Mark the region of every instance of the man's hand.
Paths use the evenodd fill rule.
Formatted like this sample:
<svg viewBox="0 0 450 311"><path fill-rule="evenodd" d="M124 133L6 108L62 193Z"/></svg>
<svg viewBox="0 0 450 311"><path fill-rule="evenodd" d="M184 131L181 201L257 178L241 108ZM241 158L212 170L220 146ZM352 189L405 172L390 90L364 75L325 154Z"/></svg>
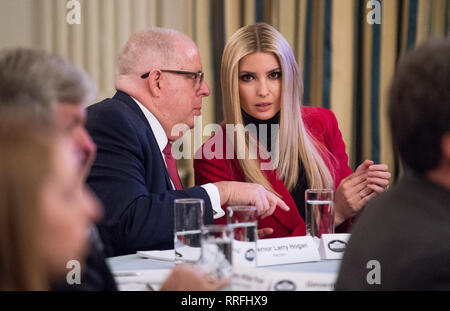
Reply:
<svg viewBox="0 0 450 311"><path fill-rule="evenodd" d="M271 192L267 190L262 186L258 184L241 182L224 181L222 182L215 183L220 193L221 205L255 205L258 209L258 216L262 218L272 215L277 206L286 211L289 211L289 207L281 199Z"/></svg>

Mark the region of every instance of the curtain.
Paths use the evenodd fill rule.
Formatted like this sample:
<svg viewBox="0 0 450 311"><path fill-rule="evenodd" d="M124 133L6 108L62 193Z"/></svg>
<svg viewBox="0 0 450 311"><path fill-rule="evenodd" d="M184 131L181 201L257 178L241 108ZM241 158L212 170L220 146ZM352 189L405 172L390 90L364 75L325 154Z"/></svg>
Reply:
<svg viewBox="0 0 450 311"><path fill-rule="evenodd" d="M233 0L224 2L223 16L226 32L225 41L238 27L261 21L269 23L279 30L286 38L292 47L298 63L302 70L305 89L303 100L304 105L325 107L331 109L337 117L350 160L350 166L354 169L366 159L371 159L378 163L387 163L396 177L399 170L398 161L393 153L386 111L387 105L387 92L399 58L410 49L429 39L449 35L450 0L381 0L377 1L365 0ZM218 63L213 68L218 71ZM216 104L220 101L216 97Z"/></svg>

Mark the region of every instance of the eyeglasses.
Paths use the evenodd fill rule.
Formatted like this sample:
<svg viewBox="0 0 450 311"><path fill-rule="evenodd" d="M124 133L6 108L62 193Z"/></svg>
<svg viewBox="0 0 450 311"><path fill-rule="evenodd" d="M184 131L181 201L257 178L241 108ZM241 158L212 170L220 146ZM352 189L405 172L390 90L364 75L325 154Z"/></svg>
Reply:
<svg viewBox="0 0 450 311"><path fill-rule="evenodd" d="M183 71L173 70L162 70L162 69L159 71L163 72L176 74L187 75L192 77L195 81L199 81L199 85L201 85L204 79L204 74L202 71L194 72ZM149 76L150 72L148 72L140 76L142 79L146 79Z"/></svg>

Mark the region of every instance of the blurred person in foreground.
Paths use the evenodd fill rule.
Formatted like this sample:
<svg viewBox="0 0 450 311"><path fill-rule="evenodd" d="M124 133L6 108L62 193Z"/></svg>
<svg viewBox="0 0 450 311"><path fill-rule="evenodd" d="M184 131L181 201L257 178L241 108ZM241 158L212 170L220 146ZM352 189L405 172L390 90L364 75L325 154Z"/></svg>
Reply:
<svg viewBox="0 0 450 311"><path fill-rule="evenodd" d="M66 266L69 261L75 260L82 264L89 248L89 231L94 222L101 216L101 207L95 197L86 188L78 171L79 165L73 142L70 138L51 128L29 120L4 120L0 125L0 198L0 290L50 290L53 284L63 282L68 272ZM175 267L162 286L161 290L215 290L227 285L227 281L214 282L209 280L195 267L179 266Z"/></svg>
<svg viewBox="0 0 450 311"><path fill-rule="evenodd" d="M54 125L59 132L69 137L74 143L75 148L72 149L77 160L77 172L84 181L95 156L96 148L84 126L86 115L85 106L95 98L96 91L94 85L85 72L57 55L27 48L15 48L5 50L0 53L0 123L15 119L28 120L44 125ZM102 243L98 235L95 224L91 227L89 256L82 270L82 285L74 284L69 286L65 281L60 284L53 284L53 290L117 290L116 285L112 275L105 262Z"/></svg>
<svg viewBox="0 0 450 311"><path fill-rule="evenodd" d="M2 120L0 127L0 188L0 290L48 290L56 282L63 280L67 272L66 265L71 260L77 260L81 264L88 248L88 233L91 226L101 215L100 207L97 201L86 188L78 172L78 162L75 156L73 142L39 123L34 123L28 119L22 121Z"/></svg>
<svg viewBox="0 0 450 311"><path fill-rule="evenodd" d="M427 42L409 53L400 61L390 89L389 98L389 116L394 148L404 163L404 175L395 187L372 202L362 214L354 229L344 256L336 286L336 290L450 290L450 191L450 39Z"/></svg>
<svg viewBox="0 0 450 311"><path fill-rule="evenodd" d="M85 106L94 100L96 92L93 82L84 71L59 56L42 51L25 48L4 49L0 54L0 117L4 119L18 117L29 117L47 124L54 123L58 129L71 137L75 144L75 152L78 162L80 175L85 179L95 156L96 148L84 126L86 115Z"/></svg>

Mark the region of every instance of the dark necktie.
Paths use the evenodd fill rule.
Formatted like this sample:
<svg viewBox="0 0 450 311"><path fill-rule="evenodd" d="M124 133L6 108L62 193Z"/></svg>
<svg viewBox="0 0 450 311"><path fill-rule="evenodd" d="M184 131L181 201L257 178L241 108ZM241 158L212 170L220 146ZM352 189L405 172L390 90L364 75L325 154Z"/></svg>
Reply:
<svg viewBox="0 0 450 311"><path fill-rule="evenodd" d="M180 178L178 174L178 172L176 164L176 159L173 157L171 149L172 145L169 141L166 146L163 151L163 152L170 177L176 189L177 190L181 190L183 189Z"/></svg>

